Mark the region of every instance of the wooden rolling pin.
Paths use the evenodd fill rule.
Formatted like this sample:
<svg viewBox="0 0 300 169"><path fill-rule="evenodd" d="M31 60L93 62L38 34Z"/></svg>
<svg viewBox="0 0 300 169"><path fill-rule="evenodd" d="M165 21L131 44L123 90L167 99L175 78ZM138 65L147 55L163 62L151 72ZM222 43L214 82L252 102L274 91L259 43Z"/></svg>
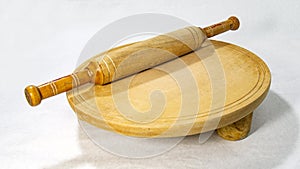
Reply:
<svg viewBox="0 0 300 169"><path fill-rule="evenodd" d="M229 30L235 30L239 28L239 20L235 17L231 17L227 20L202 29L194 26L185 28L146 40L134 43L130 45L126 45L109 50L105 53L104 57L100 58L96 61L90 62L88 66L82 71L74 73L39 86L35 86L31 85L25 88L25 95L28 102L31 106L36 106L44 99L70 90L78 86L88 83L93 83L102 85L133 74L170 60L175 58L174 57L181 56L193 51L201 46L205 39L219 34ZM168 52L155 52L155 50L147 50L150 49L156 49Z"/></svg>

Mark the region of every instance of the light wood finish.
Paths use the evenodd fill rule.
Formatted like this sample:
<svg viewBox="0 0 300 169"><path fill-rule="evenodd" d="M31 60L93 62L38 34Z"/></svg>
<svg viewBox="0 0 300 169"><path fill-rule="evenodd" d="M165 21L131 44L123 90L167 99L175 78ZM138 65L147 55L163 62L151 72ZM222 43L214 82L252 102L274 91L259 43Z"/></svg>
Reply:
<svg viewBox="0 0 300 169"><path fill-rule="evenodd" d="M221 64L212 58L214 57L209 44L193 53L188 54L176 59L156 67L126 78L104 85L85 85L67 92L67 96L69 103L80 119L100 128L126 135L140 137L172 137L190 135L213 130L227 126L245 117L255 110L263 100L268 92L271 80L269 69L263 61L254 54L247 50L235 45L218 41L212 41ZM184 67L176 68L178 60L186 64L194 78L198 91L188 85L192 82L187 80L188 74L179 75L176 80L167 73L163 72L160 68L170 69L173 75L183 70ZM191 95L195 93L199 95L200 100L192 99L182 99L182 95ZM90 62L96 58L92 58L75 70L80 71ZM222 75L225 77L225 94L221 89ZM215 89L221 97L224 93L225 100L220 99L220 97L213 95ZM222 66L224 72L214 73L220 65ZM165 97L161 97L156 93L152 92L159 89ZM188 107L183 108L181 102L187 101ZM133 109L126 107L128 105L132 106ZM200 109L195 108L198 103ZM214 69L207 70L209 66ZM184 112L178 113L183 109ZM214 89L211 88L216 85Z"/></svg>
<svg viewBox="0 0 300 169"><path fill-rule="evenodd" d="M164 35L160 35L156 37L129 45L125 45L121 47L115 48L106 52L105 55L97 56L99 58L92 62L84 69L64 77L44 84L39 86L35 86L31 85L25 88L25 94L29 104L33 106L40 104L41 100L58 94L79 86L90 82L102 85L144 70L186 54L200 47L205 39L229 30L236 30L239 26L239 20L235 17L230 17L228 20L202 29L193 26L178 30Z"/></svg>
<svg viewBox="0 0 300 169"><path fill-rule="evenodd" d="M250 113L245 117L227 126L217 129L217 134L221 137L227 140L234 141L243 139L247 137L250 131L251 127L253 113Z"/></svg>

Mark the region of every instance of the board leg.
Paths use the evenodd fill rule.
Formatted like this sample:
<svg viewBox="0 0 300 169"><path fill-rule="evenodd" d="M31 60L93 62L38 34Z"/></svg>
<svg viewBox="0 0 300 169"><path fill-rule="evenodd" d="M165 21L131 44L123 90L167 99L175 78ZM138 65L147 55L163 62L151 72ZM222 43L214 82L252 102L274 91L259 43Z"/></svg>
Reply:
<svg viewBox="0 0 300 169"><path fill-rule="evenodd" d="M247 137L249 133L251 127L252 119L253 112L251 112L251 113L238 121L235 122L227 126L217 129L217 134L224 139L234 141L243 139Z"/></svg>

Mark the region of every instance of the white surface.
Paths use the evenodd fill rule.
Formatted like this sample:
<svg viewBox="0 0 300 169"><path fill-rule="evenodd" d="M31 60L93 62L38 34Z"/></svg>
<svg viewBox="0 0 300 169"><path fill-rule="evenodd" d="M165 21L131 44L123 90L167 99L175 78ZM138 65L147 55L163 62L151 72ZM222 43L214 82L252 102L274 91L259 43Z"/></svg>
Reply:
<svg viewBox="0 0 300 169"><path fill-rule="evenodd" d="M297 0L280 2L274 1L205 1L161 1L157 2L149 1L98 1L94 0L20 1L2 1L0 3L0 54L1 58L0 67L1 71L0 96L0 164L1 168L46 168L50 169L67 168L213 168L299 168L300 142L299 128L300 116L300 102L299 98L300 90L300 73L299 60L300 35L299 30L300 4ZM236 142L225 141L215 135L204 144L198 144L198 136L188 137L173 149L165 154L152 158L136 160L118 157L104 151L95 146L86 136L79 127L76 117L70 108L64 94L43 102L39 107L32 108L27 105L23 95L23 88L29 84L38 84L69 73L73 70L81 50L89 38L99 29L115 20L125 16L145 12L153 12L169 14L186 20L196 25L207 25L224 19L231 15L239 16L242 23L239 31L218 36L216 39L232 42L248 49L259 55L270 67L272 74L272 84L270 93L265 101L254 114L252 133L247 139Z"/></svg>

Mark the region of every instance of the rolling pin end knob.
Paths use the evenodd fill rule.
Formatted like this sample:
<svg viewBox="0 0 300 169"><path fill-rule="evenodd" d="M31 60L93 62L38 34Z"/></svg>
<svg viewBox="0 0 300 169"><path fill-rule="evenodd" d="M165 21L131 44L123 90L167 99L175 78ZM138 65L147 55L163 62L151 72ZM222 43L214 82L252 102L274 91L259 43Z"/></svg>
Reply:
<svg viewBox="0 0 300 169"><path fill-rule="evenodd" d="M237 30L239 28L240 24L239 19L237 17L233 16L232 16L227 20L230 20L232 22L231 26L231 30Z"/></svg>
<svg viewBox="0 0 300 169"><path fill-rule="evenodd" d="M38 88L39 87L37 87L33 85L29 85L31 86L27 86L24 91L25 93L26 98L28 102L31 106L36 106L40 104L42 99L40 92Z"/></svg>

